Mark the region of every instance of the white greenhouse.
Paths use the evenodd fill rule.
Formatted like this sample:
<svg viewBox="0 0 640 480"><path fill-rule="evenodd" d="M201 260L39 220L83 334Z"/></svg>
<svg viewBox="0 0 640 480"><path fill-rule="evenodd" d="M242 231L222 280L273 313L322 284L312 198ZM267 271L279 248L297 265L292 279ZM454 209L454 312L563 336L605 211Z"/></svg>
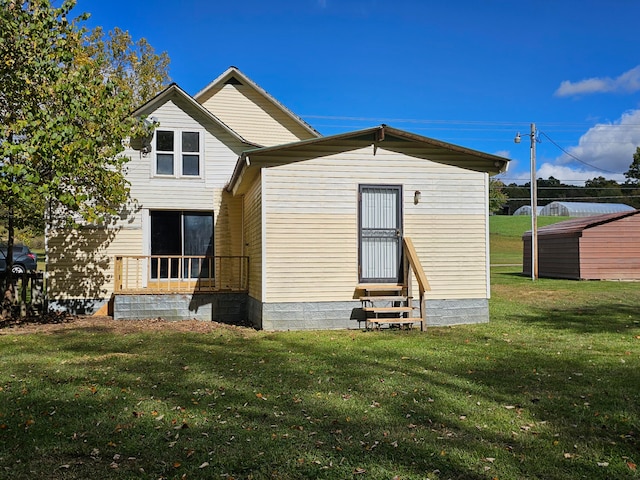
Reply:
<svg viewBox="0 0 640 480"><path fill-rule="evenodd" d="M572 202L554 201L543 207L539 214L541 216L557 216L580 217L585 217L604 214L621 212L634 211L635 209L625 204L613 203Z"/></svg>
<svg viewBox="0 0 640 480"><path fill-rule="evenodd" d="M531 214L531 206L529 205L525 205L520 207L513 213L514 217L516 215L523 215L530 216ZM538 206L537 209L537 215L541 215L541 212L543 208L542 206Z"/></svg>

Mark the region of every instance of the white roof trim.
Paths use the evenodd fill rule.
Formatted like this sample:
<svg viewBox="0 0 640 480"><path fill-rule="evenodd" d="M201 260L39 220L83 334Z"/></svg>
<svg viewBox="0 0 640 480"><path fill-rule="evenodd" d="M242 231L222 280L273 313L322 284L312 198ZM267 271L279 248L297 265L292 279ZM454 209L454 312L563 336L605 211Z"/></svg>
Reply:
<svg viewBox="0 0 640 480"><path fill-rule="evenodd" d="M140 116L150 110L155 110L158 106L166 101L173 95L177 95L183 99L216 124L232 136L244 144L257 147L261 146L245 139L199 103L175 83L173 83L153 98L132 112L131 116Z"/></svg>

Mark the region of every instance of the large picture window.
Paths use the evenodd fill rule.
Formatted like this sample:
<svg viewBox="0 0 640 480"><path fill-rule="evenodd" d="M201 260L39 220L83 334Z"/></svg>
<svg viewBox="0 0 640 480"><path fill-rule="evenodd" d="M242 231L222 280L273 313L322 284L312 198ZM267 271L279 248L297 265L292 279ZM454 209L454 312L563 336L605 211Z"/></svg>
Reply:
<svg viewBox="0 0 640 480"><path fill-rule="evenodd" d="M212 278L213 274L211 260L213 253L213 214L209 212L160 211L150 211L151 235L151 278Z"/></svg>
<svg viewBox="0 0 640 480"><path fill-rule="evenodd" d="M201 173L202 145L201 132L197 131L156 130L156 162L155 171L156 175L195 177L199 177Z"/></svg>

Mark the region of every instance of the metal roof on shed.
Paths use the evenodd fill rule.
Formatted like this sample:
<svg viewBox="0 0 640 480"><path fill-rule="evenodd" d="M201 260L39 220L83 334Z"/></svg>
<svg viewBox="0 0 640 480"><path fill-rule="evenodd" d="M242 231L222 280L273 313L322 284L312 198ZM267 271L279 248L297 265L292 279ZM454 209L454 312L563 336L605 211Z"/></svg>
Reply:
<svg viewBox="0 0 640 480"><path fill-rule="evenodd" d="M559 236L564 235L568 236L580 233L584 230L590 228L638 214L640 214L640 210L633 210L631 211L621 212L585 217L581 217L552 224L538 229L538 236L555 235ZM523 237L531 237L531 230L524 233Z"/></svg>

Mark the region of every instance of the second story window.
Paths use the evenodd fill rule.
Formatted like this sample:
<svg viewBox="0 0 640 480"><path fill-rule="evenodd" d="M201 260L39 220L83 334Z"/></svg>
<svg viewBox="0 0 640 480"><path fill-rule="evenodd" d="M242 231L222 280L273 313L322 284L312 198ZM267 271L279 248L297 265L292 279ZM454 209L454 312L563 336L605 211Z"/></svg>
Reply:
<svg viewBox="0 0 640 480"><path fill-rule="evenodd" d="M174 131L159 131L156 132L156 157L157 161L156 166L156 173L159 175L174 175Z"/></svg>
<svg viewBox="0 0 640 480"><path fill-rule="evenodd" d="M156 148L156 157L155 174L161 176L172 176L199 177L201 173L202 145L201 132L193 131L157 130L155 146Z"/></svg>
<svg viewBox="0 0 640 480"><path fill-rule="evenodd" d="M185 175L199 176L200 172L200 143L199 132L182 132L182 174Z"/></svg>

